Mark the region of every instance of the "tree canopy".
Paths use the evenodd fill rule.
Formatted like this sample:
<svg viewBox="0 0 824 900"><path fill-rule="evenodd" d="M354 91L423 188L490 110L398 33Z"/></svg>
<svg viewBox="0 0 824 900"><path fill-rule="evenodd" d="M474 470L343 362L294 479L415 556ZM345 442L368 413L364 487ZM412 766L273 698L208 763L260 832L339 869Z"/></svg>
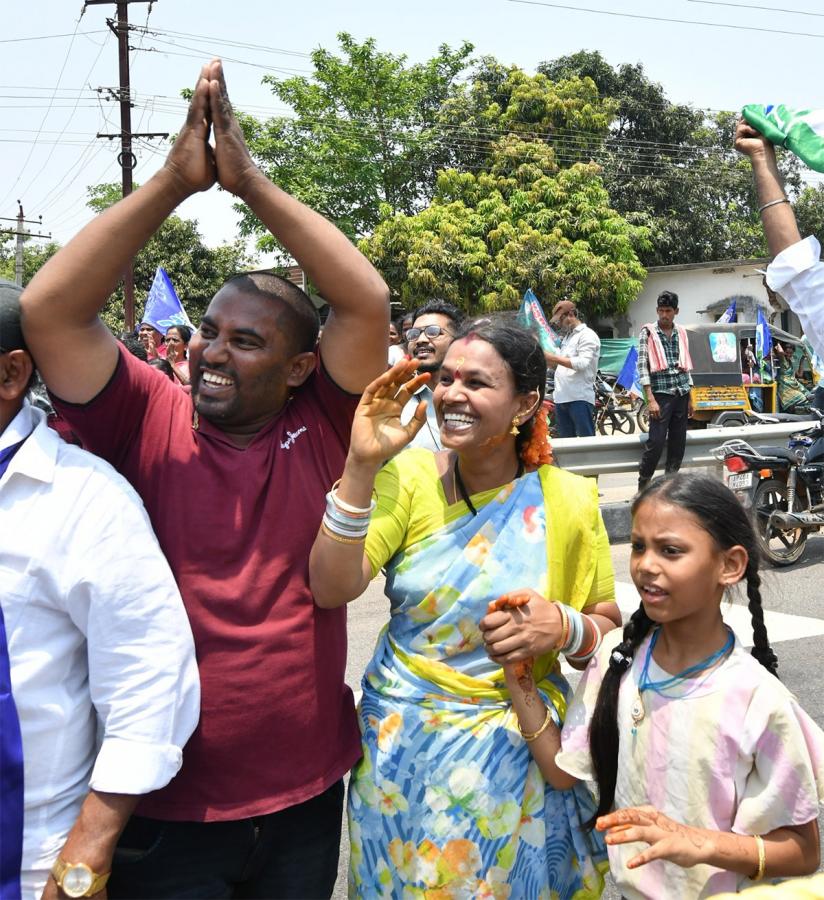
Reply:
<svg viewBox="0 0 824 900"><path fill-rule="evenodd" d="M466 43L454 51L444 43L433 58L421 64L408 64L407 57L379 51L373 39L358 43L350 34L338 34L341 56L321 48L312 52L313 76L282 79L269 75L263 77L276 97L291 108L293 115L259 121L249 116L239 116L254 159L270 179L338 225L351 239L370 233L379 220L382 203L394 212L411 213L421 208L433 194L436 170L446 161L448 150L442 131L435 126L442 103L454 92L457 77L466 69L473 45ZM241 204L243 234L258 234L260 247L272 250L273 242L257 219Z"/></svg>
<svg viewBox="0 0 824 900"><path fill-rule="evenodd" d="M430 205L416 215L393 214L388 206L374 234L359 245L407 306L412 306L435 294L471 311L514 308L526 288L532 287L549 306L559 299L573 299L590 318L622 313L640 290L645 273L636 253L647 246L647 229L631 225L611 208L596 165L579 163L560 169L553 149L541 141L526 141L512 134L493 143L489 167L476 173L450 169L439 173L435 195Z"/></svg>
<svg viewBox="0 0 824 900"><path fill-rule="evenodd" d="M732 147L736 113L705 111L669 101L662 86L650 80L641 64L623 64L613 68L597 51L582 51L541 64L538 69L553 80L577 76L591 79L602 97L615 102L615 113L597 160L603 167L603 177L613 206L632 222L645 224L650 230L650 245L641 257L645 265L661 265L760 256L766 252L749 165ZM791 194L800 188L798 159L789 154L779 154L780 165Z"/></svg>

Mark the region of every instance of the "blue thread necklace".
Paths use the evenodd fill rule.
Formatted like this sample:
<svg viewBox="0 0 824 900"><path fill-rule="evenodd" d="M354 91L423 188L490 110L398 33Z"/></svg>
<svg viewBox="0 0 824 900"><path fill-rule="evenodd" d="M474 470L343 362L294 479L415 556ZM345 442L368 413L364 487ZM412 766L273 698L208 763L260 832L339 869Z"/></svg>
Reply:
<svg viewBox="0 0 824 900"><path fill-rule="evenodd" d="M632 705L630 712L633 723L632 733L635 734L638 726L645 716L645 710L642 697L642 691L651 690L662 696L669 696L666 691L708 670L730 653L734 645L734 633L726 626L728 633L727 639L722 647L711 655L674 675L657 681L650 678L649 673L650 661L659 636L661 632L661 628L656 628L649 643L638 685L636 698Z"/></svg>

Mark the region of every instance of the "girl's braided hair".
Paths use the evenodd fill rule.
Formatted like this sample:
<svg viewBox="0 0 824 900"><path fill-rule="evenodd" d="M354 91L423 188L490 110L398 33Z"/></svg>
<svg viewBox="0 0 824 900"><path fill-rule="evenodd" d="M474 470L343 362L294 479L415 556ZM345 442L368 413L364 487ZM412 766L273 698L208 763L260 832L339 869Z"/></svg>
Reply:
<svg viewBox="0 0 824 900"><path fill-rule="evenodd" d="M655 498L679 507L692 514L722 551L741 544L748 553L748 561L745 574L748 605L753 627L754 643L751 653L769 672L777 677L777 658L770 645L764 621L760 589L759 552L753 525L745 511L732 492L717 480L707 476L678 474L653 480L634 500L631 511L634 516L642 502ZM617 720L618 695L622 677L631 666L635 653L654 624L641 604L624 627L622 641L613 651L599 691L589 731L590 753L599 790L599 807L587 826L593 827L596 819L610 811L614 803L620 738Z"/></svg>

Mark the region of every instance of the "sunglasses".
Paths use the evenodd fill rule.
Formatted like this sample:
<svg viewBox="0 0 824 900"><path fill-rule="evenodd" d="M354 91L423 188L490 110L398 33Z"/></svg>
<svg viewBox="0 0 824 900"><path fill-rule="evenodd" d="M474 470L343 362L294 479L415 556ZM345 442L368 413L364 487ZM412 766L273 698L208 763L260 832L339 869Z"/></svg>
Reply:
<svg viewBox="0 0 824 900"><path fill-rule="evenodd" d="M407 342L416 341L422 333L427 337L433 339L442 335L452 336L450 332L437 325L432 324L422 328L410 328L403 334Z"/></svg>

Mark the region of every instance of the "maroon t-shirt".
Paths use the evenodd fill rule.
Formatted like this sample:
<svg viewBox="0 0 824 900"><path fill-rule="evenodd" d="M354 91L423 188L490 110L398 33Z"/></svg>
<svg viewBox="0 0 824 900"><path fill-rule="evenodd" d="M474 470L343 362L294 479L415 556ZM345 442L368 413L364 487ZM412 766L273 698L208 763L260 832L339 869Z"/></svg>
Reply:
<svg viewBox="0 0 824 900"><path fill-rule="evenodd" d="M320 366L296 392L280 414L242 450L203 418L194 430L192 397L157 371L122 350L116 371L107 387L91 403L77 407L54 398L55 406L90 450L112 463L140 493L182 594L193 629L202 685L201 721L184 750L182 769L169 786L144 798L137 812L162 819L203 821L230 820L273 812L316 796L341 777L360 757L360 738L351 690L344 683L346 652L346 609L324 610L315 607L308 585L308 558L325 506L325 494L343 470L356 398L337 387Z"/></svg>

